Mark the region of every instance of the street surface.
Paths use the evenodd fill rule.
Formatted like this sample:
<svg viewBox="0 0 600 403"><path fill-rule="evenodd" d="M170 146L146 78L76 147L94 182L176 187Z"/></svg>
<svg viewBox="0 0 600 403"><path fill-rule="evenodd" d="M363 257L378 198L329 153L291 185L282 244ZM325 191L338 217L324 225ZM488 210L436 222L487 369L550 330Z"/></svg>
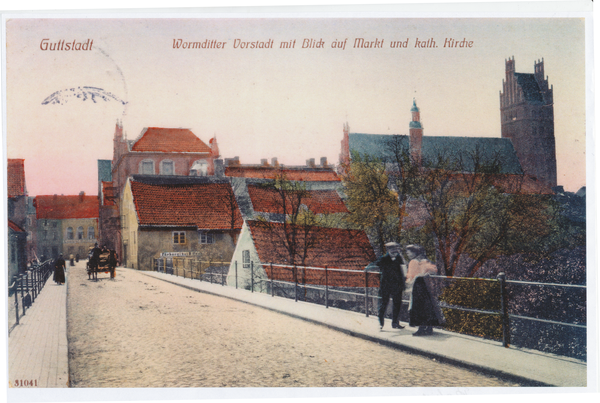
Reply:
<svg viewBox="0 0 600 403"><path fill-rule="evenodd" d="M197 292L146 276L130 269L117 268L116 279L110 280L108 274L101 273L97 282L88 279L82 261L69 271L68 317L69 365L71 387L388 387L452 387L519 386L512 383L403 352L298 319L221 297ZM373 327L378 325L373 317Z"/></svg>

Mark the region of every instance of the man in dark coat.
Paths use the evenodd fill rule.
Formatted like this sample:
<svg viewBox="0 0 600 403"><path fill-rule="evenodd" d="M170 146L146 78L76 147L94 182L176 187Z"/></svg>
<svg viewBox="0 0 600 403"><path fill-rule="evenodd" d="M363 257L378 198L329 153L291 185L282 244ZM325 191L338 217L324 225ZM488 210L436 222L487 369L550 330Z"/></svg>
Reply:
<svg viewBox="0 0 600 403"><path fill-rule="evenodd" d="M394 242L385 244L387 253L379 258L374 262L368 265L364 270L369 271L380 270L380 285L378 294L380 298L378 305L378 315L381 330L384 325L384 317L390 297L393 299L392 322L392 328L400 329L404 327L399 324L399 315L402 302L402 293L405 287L405 278L404 271L402 267L405 263L401 253L402 249L401 245Z"/></svg>
<svg viewBox="0 0 600 403"><path fill-rule="evenodd" d="M58 284L64 284L65 280L65 268L66 266L65 261L62 254L60 254L58 258L55 260L54 267L55 267L53 280Z"/></svg>
<svg viewBox="0 0 600 403"><path fill-rule="evenodd" d="M99 263L100 257L101 252L102 254L102 250L99 248L97 243L95 243L95 245L91 252L89 261L90 267L90 268L95 269L97 269Z"/></svg>

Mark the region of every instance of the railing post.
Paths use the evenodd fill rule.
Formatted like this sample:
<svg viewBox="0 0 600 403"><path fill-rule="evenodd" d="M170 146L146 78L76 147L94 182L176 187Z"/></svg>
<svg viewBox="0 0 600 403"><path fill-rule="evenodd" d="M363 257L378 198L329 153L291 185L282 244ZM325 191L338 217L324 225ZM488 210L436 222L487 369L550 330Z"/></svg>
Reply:
<svg viewBox="0 0 600 403"><path fill-rule="evenodd" d="M270 265L271 271L271 294L273 298L274 296L274 291L273 284L274 286L273 275L273 265L271 261Z"/></svg>
<svg viewBox="0 0 600 403"><path fill-rule="evenodd" d="M328 273L327 266L325 266L325 303L326 308L328 308Z"/></svg>
<svg viewBox="0 0 600 403"><path fill-rule="evenodd" d="M237 290L238 286L238 264L236 259L235 264L235 287Z"/></svg>
<svg viewBox="0 0 600 403"><path fill-rule="evenodd" d="M506 277L505 273L499 273L497 277L500 283L501 295L502 326L503 334L503 346L507 348L510 346L510 326L508 312L508 297L506 291Z"/></svg>
<svg viewBox="0 0 600 403"><path fill-rule="evenodd" d="M370 316L369 315L368 293L368 273L365 269L365 309L366 317Z"/></svg>
<svg viewBox="0 0 600 403"><path fill-rule="evenodd" d="M297 268L295 264L293 267L293 271L295 286L295 302L299 301L298 300L298 285L297 272Z"/></svg>
<svg viewBox="0 0 600 403"><path fill-rule="evenodd" d="M253 261L251 261L251 292L254 292L254 274L253 265Z"/></svg>
<svg viewBox="0 0 600 403"><path fill-rule="evenodd" d="M223 287L225 285L225 281L224 280L225 276L224 273L221 273L221 282Z"/></svg>
<svg viewBox="0 0 600 403"><path fill-rule="evenodd" d="M23 278L22 273L19 277L20 286L21 292L21 299L23 311L23 315L25 315L26 311L26 307L24 301L24 293Z"/></svg>
<svg viewBox="0 0 600 403"><path fill-rule="evenodd" d="M28 272L32 273L31 274L31 279L32 297L32 302L34 302L37 295L37 287L36 280L35 271L32 270Z"/></svg>
<svg viewBox="0 0 600 403"><path fill-rule="evenodd" d="M15 278L14 287L15 305L16 319L16 323L18 326L19 322L19 313L18 294L18 288L16 279Z"/></svg>

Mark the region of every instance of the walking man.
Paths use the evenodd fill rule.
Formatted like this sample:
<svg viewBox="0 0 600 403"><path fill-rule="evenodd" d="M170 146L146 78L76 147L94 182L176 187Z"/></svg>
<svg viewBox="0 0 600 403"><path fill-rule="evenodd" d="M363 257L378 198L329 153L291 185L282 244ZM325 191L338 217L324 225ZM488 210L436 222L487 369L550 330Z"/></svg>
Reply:
<svg viewBox="0 0 600 403"><path fill-rule="evenodd" d="M402 249L401 245L394 242L390 242L385 245L387 253L368 265L364 271L380 271L380 285L378 294L380 298L378 305L378 313L380 329L383 329L384 323L384 317L390 297L393 299L392 322L392 328L401 329L404 327L399 324L399 315L402 302L402 295L405 285L405 277L403 267L405 264L404 259L401 253Z"/></svg>

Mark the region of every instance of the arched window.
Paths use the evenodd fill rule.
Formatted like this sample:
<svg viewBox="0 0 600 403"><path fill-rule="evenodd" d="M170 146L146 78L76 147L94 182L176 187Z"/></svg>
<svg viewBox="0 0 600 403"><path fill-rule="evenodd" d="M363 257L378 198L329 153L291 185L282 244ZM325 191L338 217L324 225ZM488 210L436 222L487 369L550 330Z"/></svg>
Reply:
<svg viewBox="0 0 600 403"><path fill-rule="evenodd" d="M193 164L190 170L190 176L207 176L208 168L208 164L206 160L198 160L193 163Z"/></svg>
<svg viewBox="0 0 600 403"><path fill-rule="evenodd" d="M83 240L84 232L84 230L82 226L81 226L77 228L77 239L79 240Z"/></svg>
<svg viewBox="0 0 600 403"><path fill-rule="evenodd" d="M160 174L163 175L174 175L174 162L171 160L162 160L160 166Z"/></svg>
<svg viewBox="0 0 600 403"><path fill-rule="evenodd" d="M154 165L154 161L150 160L144 160L140 162L139 167L139 173L142 174L149 175L153 175L155 174Z"/></svg>
<svg viewBox="0 0 600 403"><path fill-rule="evenodd" d="M87 236L89 240L95 239L95 230L93 226L89 226L88 229L88 236Z"/></svg>
<svg viewBox="0 0 600 403"><path fill-rule="evenodd" d="M74 238L74 234L73 229L72 227L68 227L66 231L66 236L67 240L73 240Z"/></svg>

